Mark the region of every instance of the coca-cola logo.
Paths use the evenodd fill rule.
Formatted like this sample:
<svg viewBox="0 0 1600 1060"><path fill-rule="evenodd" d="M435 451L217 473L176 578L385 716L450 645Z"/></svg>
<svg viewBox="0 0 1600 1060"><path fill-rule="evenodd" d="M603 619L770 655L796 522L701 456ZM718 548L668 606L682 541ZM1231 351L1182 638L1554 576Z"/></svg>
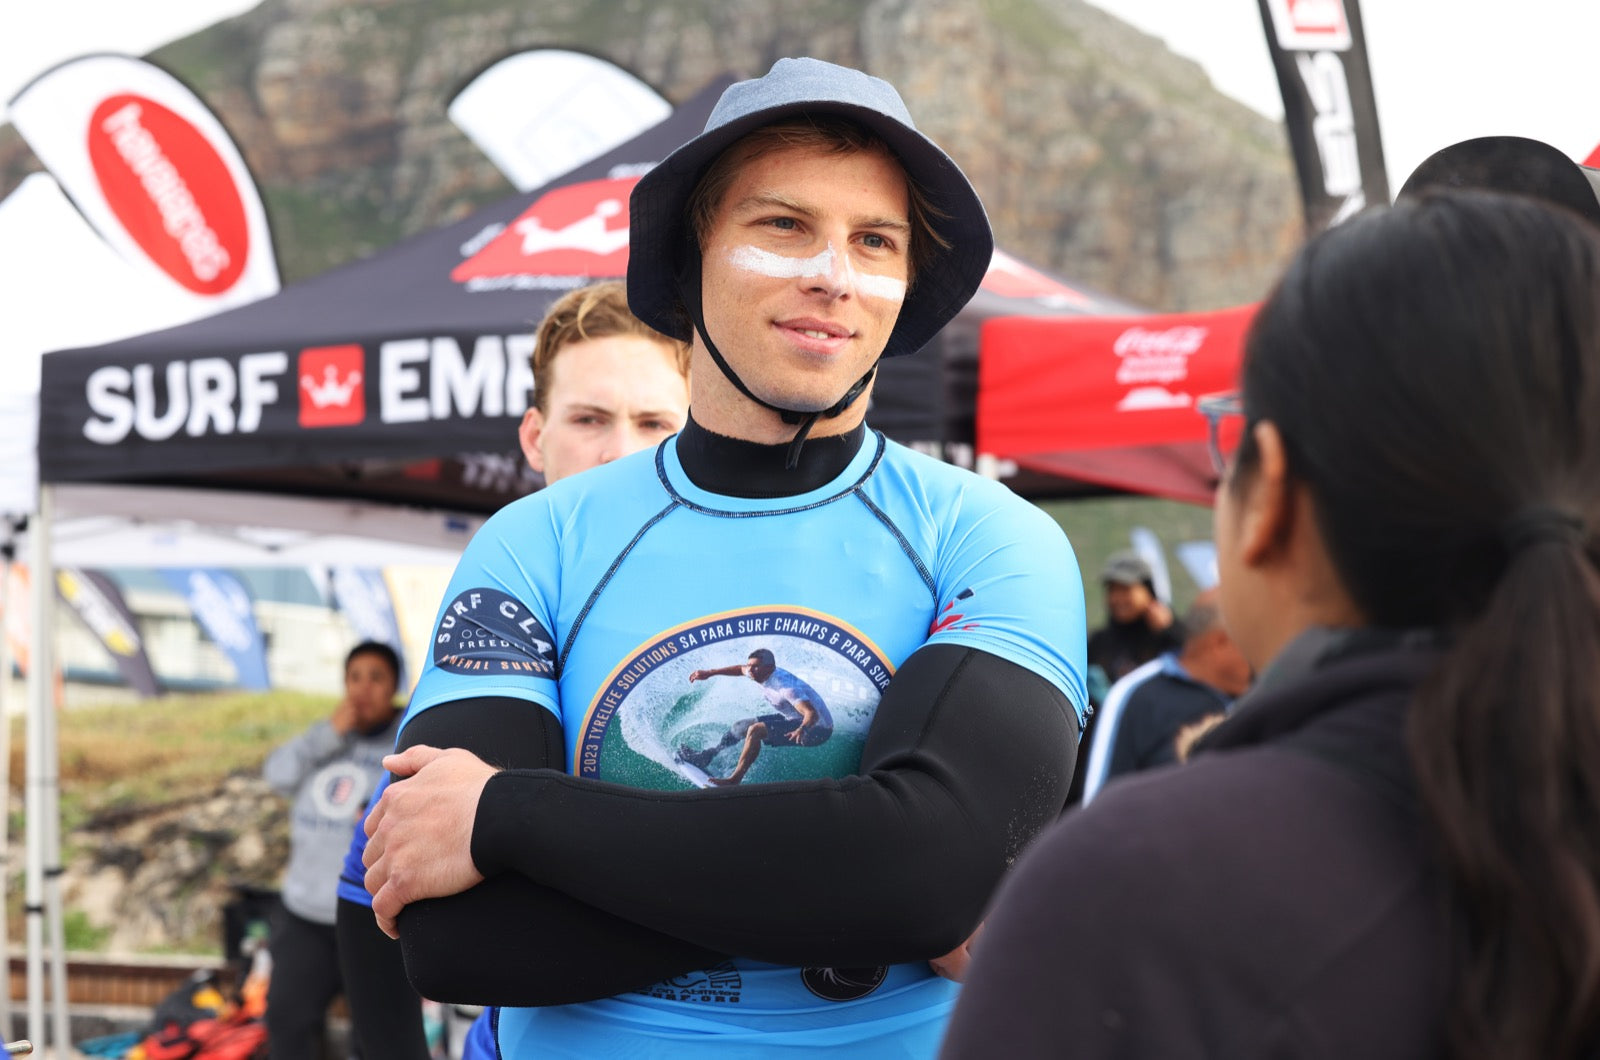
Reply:
<svg viewBox="0 0 1600 1060"><path fill-rule="evenodd" d="M88 132L88 155L107 203L128 234L154 263L186 289L208 296L224 293L238 281L248 261L249 231L244 204L228 166L202 132L189 121L158 102L130 93L108 97L93 111Z"/></svg>
<svg viewBox="0 0 1600 1060"><path fill-rule="evenodd" d="M1188 372L1188 359L1203 346L1208 333L1208 328L1192 325L1180 325L1154 330L1138 326L1128 328L1119 335L1113 345L1113 351L1119 359L1116 381L1123 386L1153 383L1166 384L1186 379Z"/></svg>
<svg viewBox="0 0 1600 1060"><path fill-rule="evenodd" d="M1128 329L1118 336L1112 348L1119 357L1137 356L1142 357L1190 356L1203 345L1207 332L1207 328L1191 325L1181 325L1155 331L1136 326Z"/></svg>

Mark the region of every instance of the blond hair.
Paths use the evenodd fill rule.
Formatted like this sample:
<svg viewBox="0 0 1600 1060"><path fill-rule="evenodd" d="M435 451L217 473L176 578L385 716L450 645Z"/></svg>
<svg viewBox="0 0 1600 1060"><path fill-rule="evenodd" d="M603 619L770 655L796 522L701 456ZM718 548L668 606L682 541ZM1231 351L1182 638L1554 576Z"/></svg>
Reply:
<svg viewBox="0 0 1600 1060"><path fill-rule="evenodd" d="M564 295L550 306L536 332L536 343L529 360L534 378L533 404L542 413L548 413L548 396L555 357L566 347L575 343L613 336L636 336L658 342L672 350L679 373L687 377L690 360L690 346L659 332L636 317L628 307L625 284L620 281L607 281L576 289Z"/></svg>

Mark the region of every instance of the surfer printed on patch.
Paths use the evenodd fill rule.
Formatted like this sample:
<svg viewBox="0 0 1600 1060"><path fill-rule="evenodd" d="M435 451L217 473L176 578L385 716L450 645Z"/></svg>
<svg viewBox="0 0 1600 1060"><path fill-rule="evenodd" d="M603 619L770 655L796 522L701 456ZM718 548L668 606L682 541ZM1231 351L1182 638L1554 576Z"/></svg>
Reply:
<svg viewBox="0 0 1600 1060"><path fill-rule="evenodd" d="M851 775L858 771L865 735L893 670L883 653L856 629L830 616L796 608L758 608L712 615L671 629L650 640L608 676L588 709L574 758L575 774L657 791Z"/></svg>
<svg viewBox="0 0 1600 1060"><path fill-rule="evenodd" d="M460 592L444 611L435 634L432 659L439 668L453 673L494 675L519 674L546 677L553 675L555 667L554 639L538 619L526 606L502 591L490 588L477 588Z"/></svg>

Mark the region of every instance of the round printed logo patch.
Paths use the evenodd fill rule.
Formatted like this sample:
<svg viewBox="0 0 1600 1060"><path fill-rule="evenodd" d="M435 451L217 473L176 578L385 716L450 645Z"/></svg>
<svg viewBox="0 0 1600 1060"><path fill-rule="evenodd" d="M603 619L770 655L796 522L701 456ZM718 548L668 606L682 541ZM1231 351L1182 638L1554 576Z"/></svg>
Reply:
<svg viewBox="0 0 1600 1060"><path fill-rule="evenodd" d="M876 967L850 968L815 967L804 968L801 973L802 982L811 993L824 1000L835 1002L853 1001L871 994L883 983L887 976L888 969L885 965Z"/></svg>
<svg viewBox="0 0 1600 1060"><path fill-rule="evenodd" d="M435 633L433 656L436 665L448 672L494 674L517 673L552 677L555 669L555 639L527 607L503 591L489 588L475 588L460 593L447 607Z"/></svg>
<svg viewBox="0 0 1600 1060"><path fill-rule="evenodd" d="M573 770L578 775L655 791L845 776L858 772L867 731L894 666L862 632L832 616L796 608L758 607L708 615L655 635L627 656L598 687L581 729Z"/></svg>
<svg viewBox="0 0 1600 1060"><path fill-rule="evenodd" d="M310 788L312 802L319 816L336 821L354 820L364 806L364 799L369 793L369 780L363 771L353 762L334 762L319 772Z"/></svg>

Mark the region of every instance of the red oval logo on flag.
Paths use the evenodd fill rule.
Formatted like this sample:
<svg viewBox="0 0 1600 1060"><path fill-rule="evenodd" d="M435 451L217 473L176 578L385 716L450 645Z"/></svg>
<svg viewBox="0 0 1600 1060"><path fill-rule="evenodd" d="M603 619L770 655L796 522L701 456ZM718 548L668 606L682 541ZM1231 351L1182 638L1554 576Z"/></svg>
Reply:
<svg viewBox="0 0 1600 1060"><path fill-rule="evenodd" d="M249 248L249 234L244 205L227 164L201 131L186 119L161 104L140 96L125 93L108 98L95 109L88 131L88 153L106 201L129 235L162 270L187 289L203 295L220 295L235 284L245 269Z"/></svg>

